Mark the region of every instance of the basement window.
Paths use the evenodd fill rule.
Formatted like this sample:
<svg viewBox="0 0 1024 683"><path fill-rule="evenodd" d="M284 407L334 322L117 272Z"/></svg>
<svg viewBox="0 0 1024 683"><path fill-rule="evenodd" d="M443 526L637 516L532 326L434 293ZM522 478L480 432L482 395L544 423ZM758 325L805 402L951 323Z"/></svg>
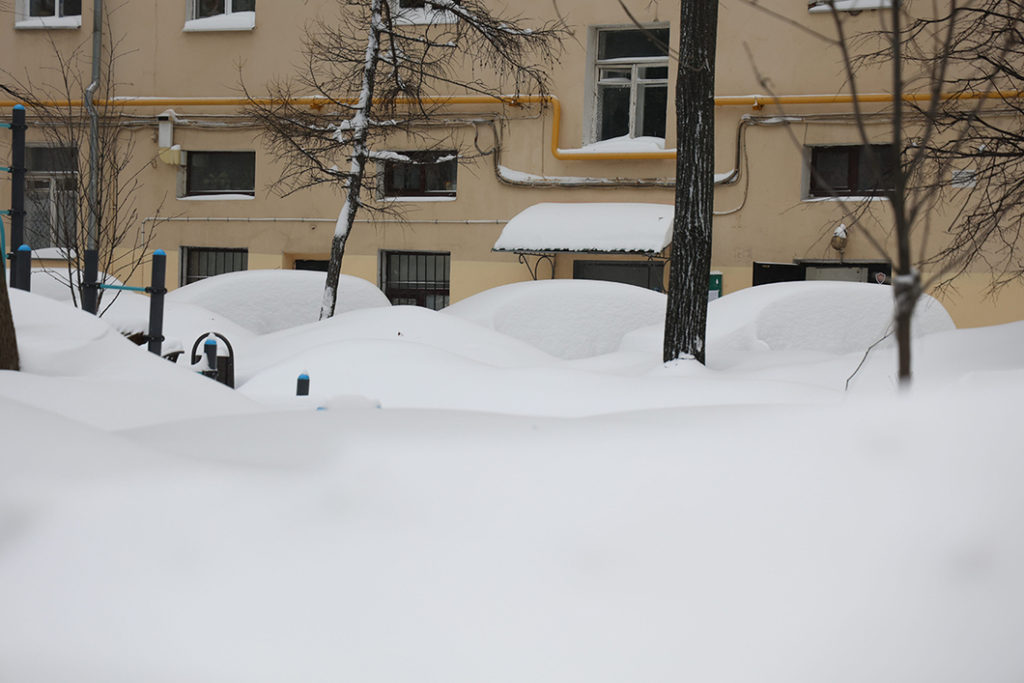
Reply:
<svg viewBox="0 0 1024 683"><path fill-rule="evenodd" d="M17 0L15 28L35 28L52 29L69 28L73 29L81 27L81 0Z"/></svg>
<svg viewBox="0 0 1024 683"><path fill-rule="evenodd" d="M243 248L209 248L182 246L181 251L181 265L180 282L181 286L209 277L227 273L247 270L248 260L248 250Z"/></svg>
<svg viewBox="0 0 1024 683"><path fill-rule="evenodd" d="M255 29L255 0L188 0L188 17L183 30L187 32L218 31L243 31Z"/></svg>
<svg viewBox="0 0 1024 683"><path fill-rule="evenodd" d="M449 302L450 276L450 254L446 252L405 252L395 251L382 253L382 290L393 305L413 305L438 310L447 306Z"/></svg>
<svg viewBox="0 0 1024 683"><path fill-rule="evenodd" d="M895 190L895 174L892 161L891 145L865 145L819 146L810 148L809 196L813 198L846 197L882 197Z"/></svg>

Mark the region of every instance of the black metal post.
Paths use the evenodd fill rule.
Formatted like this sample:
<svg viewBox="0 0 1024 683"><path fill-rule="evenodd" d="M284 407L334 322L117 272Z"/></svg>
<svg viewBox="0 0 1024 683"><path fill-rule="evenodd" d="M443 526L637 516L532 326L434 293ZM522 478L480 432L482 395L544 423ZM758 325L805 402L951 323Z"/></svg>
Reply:
<svg viewBox="0 0 1024 683"><path fill-rule="evenodd" d="M12 283L12 287L28 292L31 288L31 249L28 245L22 244L15 253L12 265L12 276L14 279Z"/></svg>
<svg viewBox="0 0 1024 683"><path fill-rule="evenodd" d="M12 127L11 175L12 179L11 194L11 233L10 242L12 253L16 251L24 242L24 222L25 214L24 203L25 175L26 171L25 164L26 110L21 104L13 106ZM18 281L19 275L16 269L16 259L13 259L11 270L11 283L14 287Z"/></svg>
<svg viewBox="0 0 1024 683"><path fill-rule="evenodd" d="M161 355L163 336L164 299L166 292L165 282L166 260L166 253L159 249L153 252L152 265L152 274L151 287L149 288L150 300L149 335L148 350L157 355Z"/></svg>
<svg viewBox="0 0 1024 683"><path fill-rule="evenodd" d="M217 348L217 341L214 339L206 339L203 348L205 358L206 358L207 369L206 373L212 377L216 377L218 367L217 362L218 351Z"/></svg>
<svg viewBox="0 0 1024 683"><path fill-rule="evenodd" d="M98 266L99 254L97 249L87 249L84 253L84 270L81 294L82 309L86 312L96 315L98 308Z"/></svg>
<svg viewBox="0 0 1024 683"><path fill-rule="evenodd" d="M297 382L296 395L299 396L309 396L310 379L307 373L303 373L298 376Z"/></svg>

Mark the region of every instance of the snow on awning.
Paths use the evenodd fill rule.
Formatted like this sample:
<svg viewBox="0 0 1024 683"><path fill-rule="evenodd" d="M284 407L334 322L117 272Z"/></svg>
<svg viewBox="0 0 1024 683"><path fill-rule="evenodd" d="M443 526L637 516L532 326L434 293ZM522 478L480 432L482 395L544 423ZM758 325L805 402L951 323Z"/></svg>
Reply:
<svg viewBox="0 0 1024 683"><path fill-rule="evenodd" d="M493 251L532 252L565 251L572 252L620 253L626 252L659 253L670 243L674 209L672 205L641 203L539 203L520 212L507 223L494 247Z"/></svg>

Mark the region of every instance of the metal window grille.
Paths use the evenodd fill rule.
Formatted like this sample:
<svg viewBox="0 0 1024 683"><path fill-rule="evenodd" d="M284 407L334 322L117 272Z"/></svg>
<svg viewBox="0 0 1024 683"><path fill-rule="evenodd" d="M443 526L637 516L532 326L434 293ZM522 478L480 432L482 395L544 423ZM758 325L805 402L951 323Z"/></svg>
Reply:
<svg viewBox="0 0 1024 683"><path fill-rule="evenodd" d="M439 310L449 304L450 272L450 253L416 252L384 252L383 267L384 292L394 305L414 305Z"/></svg>
<svg viewBox="0 0 1024 683"><path fill-rule="evenodd" d="M181 271L180 284L185 285L212 276L227 273L247 270L248 254L247 248L215 248L181 247Z"/></svg>
<svg viewBox="0 0 1024 683"><path fill-rule="evenodd" d="M603 30L598 33L598 51L596 65L596 94L595 139L602 140L627 135L631 137L644 136L665 137L668 90L668 50L669 28L651 29Z"/></svg>

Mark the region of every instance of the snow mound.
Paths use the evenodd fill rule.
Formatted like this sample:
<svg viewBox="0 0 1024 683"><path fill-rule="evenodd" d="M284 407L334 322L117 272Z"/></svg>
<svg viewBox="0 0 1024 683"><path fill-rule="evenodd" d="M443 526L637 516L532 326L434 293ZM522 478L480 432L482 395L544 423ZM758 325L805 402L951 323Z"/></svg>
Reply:
<svg viewBox="0 0 1024 683"><path fill-rule="evenodd" d="M33 268L31 279L31 292L48 298L67 303L73 303L72 293L69 284L69 271L65 269L43 268ZM123 283L110 274L99 273L100 280L109 285L122 285ZM72 270L70 275L76 283L80 277L77 270ZM111 292L104 292L105 297L113 296ZM77 294L73 300L78 300Z"/></svg>
<svg viewBox="0 0 1024 683"><path fill-rule="evenodd" d="M169 293L166 301L181 304L194 304L225 317L258 334L264 334L312 322L318 319L326 275L319 272L292 270L249 270L213 276L185 286ZM361 278L342 274L337 299L336 314L363 308L390 306L386 296L373 284Z"/></svg>
<svg viewBox="0 0 1024 683"><path fill-rule="evenodd" d="M564 359L586 358L615 351L624 335L635 329L662 323L666 304L665 295L632 285L592 280L547 280L516 283L491 289L458 302L441 311L469 320L530 344L554 356Z"/></svg>
<svg viewBox="0 0 1024 683"><path fill-rule="evenodd" d="M893 312L892 288L874 284L824 281L779 283L747 288L730 294L711 303L708 312L708 351L813 351L840 354L860 352L886 335L891 328ZM912 326L912 335L919 336L956 329L952 319L939 302L928 295L923 295L916 306Z"/></svg>
<svg viewBox="0 0 1024 683"><path fill-rule="evenodd" d="M239 347L236 375L241 383L254 375L271 369L316 349L330 349L324 364L341 366L341 372L354 373L359 365L363 370L372 365L378 375L396 374L391 360L381 361L377 350L383 351L386 342L402 343L406 348L429 347L450 355L493 367L506 368L551 364L556 360L528 344L464 320L415 306L395 306L384 308L367 308L337 315L330 319L253 338ZM359 342L360 355L346 354L341 348L351 342ZM311 375L323 373L323 366L319 362L301 369ZM287 383L293 385L298 373L289 369ZM398 377L398 381L407 383L411 380Z"/></svg>

